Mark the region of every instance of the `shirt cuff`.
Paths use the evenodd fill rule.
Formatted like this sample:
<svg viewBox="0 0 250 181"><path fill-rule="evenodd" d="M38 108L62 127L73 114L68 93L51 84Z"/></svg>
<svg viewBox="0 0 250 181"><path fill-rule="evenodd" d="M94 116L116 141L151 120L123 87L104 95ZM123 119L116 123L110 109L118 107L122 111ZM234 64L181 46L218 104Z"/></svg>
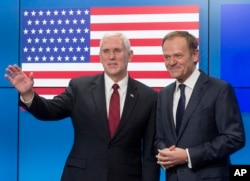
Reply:
<svg viewBox="0 0 250 181"><path fill-rule="evenodd" d="M188 149L186 149L187 155L187 161L186 159L188 167L191 168L192 168L191 158L190 160L190 158Z"/></svg>
<svg viewBox="0 0 250 181"><path fill-rule="evenodd" d="M33 100L34 96L34 92L33 91L32 98L30 100L26 101L25 102L23 98L20 94L20 99L25 105L29 107L31 104Z"/></svg>

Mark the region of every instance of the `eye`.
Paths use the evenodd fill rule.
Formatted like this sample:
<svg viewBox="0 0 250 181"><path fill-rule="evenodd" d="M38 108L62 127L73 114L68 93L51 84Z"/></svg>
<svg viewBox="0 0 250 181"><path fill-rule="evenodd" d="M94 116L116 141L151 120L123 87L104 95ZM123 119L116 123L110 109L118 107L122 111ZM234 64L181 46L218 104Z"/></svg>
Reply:
<svg viewBox="0 0 250 181"><path fill-rule="evenodd" d="M165 60L170 60L172 58L170 56L166 55L164 56Z"/></svg>
<svg viewBox="0 0 250 181"><path fill-rule="evenodd" d="M181 54L177 54L173 57L175 57L175 59L180 59L184 56Z"/></svg>

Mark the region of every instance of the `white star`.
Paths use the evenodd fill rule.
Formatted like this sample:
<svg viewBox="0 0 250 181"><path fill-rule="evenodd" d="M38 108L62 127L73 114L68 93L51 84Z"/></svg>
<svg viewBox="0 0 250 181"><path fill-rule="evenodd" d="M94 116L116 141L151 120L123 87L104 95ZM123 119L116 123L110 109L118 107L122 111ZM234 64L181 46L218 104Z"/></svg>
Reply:
<svg viewBox="0 0 250 181"><path fill-rule="evenodd" d="M79 46L76 48L78 53L79 52L81 51L81 48Z"/></svg>
<svg viewBox="0 0 250 181"><path fill-rule="evenodd" d="M89 48L86 46L84 49L85 52L88 52Z"/></svg>
<svg viewBox="0 0 250 181"><path fill-rule="evenodd" d="M66 48L64 47L62 47L61 50L63 52L65 52Z"/></svg>
<svg viewBox="0 0 250 181"><path fill-rule="evenodd" d="M36 30L33 28L31 31L32 34L35 34Z"/></svg>
<svg viewBox="0 0 250 181"><path fill-rule="evenodd" d="M40 10L39 12L39 16L43 16L43 14L44 12Z"/></svg>
<svg viewBox="0 0 250 181"><path fill-rule="evenodd" d="M50 16L51 12L48 10L46 13L47 16Z"/></svg>
<svg viewBox="0 0 250 181"><path fill-rule="evenodd" d="M81 24L85 24L85 20L83 19L80 20Z"/></svg>
<svg viewBox="0 0 250 181"><path fill-rule="evenodd" d="M65 58L65 61L69 61L69 57L67 55Z"/></svg>
<svg viewBox="0 0 250 181"><path fill-rule="evenodd" d="M35 48L33 46L31 49L31 52L35 52Z"/></svg>
<svg viewBox="0 0 250 181"><path fill-rule="evenodd" d="M32 21L30 20L28 20L27 23L28 25L32 25Z"/></svg>
<svg viewBox="0 0 250 181"><path fill-rule="evenodd" d="M59 55L57 58L58 61L61 61L62 59L61 55L60 57Z"/></svg>
<svg viewBox="0 0 250 181"><path fill-rule="evenodd" d="M23 50L24 52L28 52L28 48L26 47L24 47Z"/></svg>
<svg viewBox="0 0 250 181"><path fill-rule="evenodd" d="M37 13L33 10L31 13L32 16L35 16L36 14Z"/></svg>
<svg viewBox="0 0 250 181"><path fill-rule="evenodd" d="M75 56L72 57L73 61L77 61L77 57Z"/></svg>
<svg viewBox="0 0 250 181"><path fill-rule="evenodd" d="M39 20L35 20L35 25L39 25L40 21Z"/></svg>
<svg viewBox="0 0 250 181"><path fill-rule="evenodd" d="M50 43L54 43L55 38L54 40L54 38L50 38Z"/></svg>
<svg viewBox="0 0 250 181"><path fill-rule="evenodd" d="M69 49L69 52L73 52L73 50L74 48L70 46L68 49Z"/></svg>
<svg viewBox="0 0 250 181"><path fill-rule="evenodd" d="M47 41L48 40L44 37L42 40L43 43L46 43Z"/></svg>
<svg viewBox="0 0 250 181"><path fill-rule="evenodd" d="M71 34L75 31L71 28L69 30L70 35Z"/></svg>
<svg viewBox="0 0 250 181"><path fill-rule="evenodd" d="M55 17L56 16L57 16L59 12L56 10L54 12Z"/></svg>
<svg viewBox="0 0 250 181"><path fill-rule="evenodd" d="M40 39L39 38L35 38L35 43L39 43Z"/></svg>
<svg viewBox="0 0 250 181"><path fill-rule="evenodd" d="M75 18L73 21L73 24L77 24L77 20Z"/></svg>
<svg viewBox="0 0 250 181"><path fill-rule="evenodd" d="M81 15L81 10L77 10L77 15Z"/></svg>
<svg viewBox="0 0 250 181"><path fill-rule="evenodd" d="M24 16L28 16L29 12L28 11L24 11Z"/></svg>
<svg viewBox="0 0 250 181"><path fill-rule="evenodd" d="M62 20L60 19L56 22L61 25L62 24Z"/></svg>
<svg viewBox="0 0 250 181"><path fill-rule="evenodd" d="M30 39L29 37L27 40L28 43L31 43L32 41L31 37Z"/></svg>
<svg viewBox="0 0 250 181"><path fill-rule="evenodd" d="M50 34L51 29L50 31L49 27L46 31L47 34Z"/></svg>
<svg viewBox="0 0 250 181"><path fill-rule="evenodd" d="M81 33L81 29L79 27L77 30L76 28L77 34Z"/></svg>
<svg viewBox="0 0 250 181"><path fill-rule="evenodd" d="M46 61L47 59L46 55L45 57L44 55L42 58L43 61Z"/></svg>
<svg viewBox="0 0 250 181"><path fill-rule="evenodd" d="M62 11L61 12L62 15L66 15L66 11L64 10Z"/></svg>
<svg viewBox="0 0 250 181"><path fill-rule="evenodd" d="M45 19L42 21L43 25L46 25L47 23L47 21Z"/></svg>
<svg viewBox="0 0 250 181"><path fill-rule="evenodd" d="M41 47L40 46L38 50L40 51L38 52L43 52L43 48Z"/></svg>
<svg viewBox="0 0 250 181"><path fill-rule="evenodd" d="M85 33L88 33L89 31L88 27L87 29L86 27L84 30Z"/></svg>
<svg viewBox="0 0 250 181"><path fill-rule="evenodd" d="M53 48L54 52L58 52L58 48L56 47Z"/></svg>
<svg viewBox="0 0 250 181"><path fill-rule="evenodd" d="M36 63L37 62L39 61L39 57L37 55L35 58Z"/></svg>
<svg viewBox="0 0 250 181"><path fill-rule="evenodd" d="M66 36L65 42L68 43L69 43L69 40L71 40L67 37Z"/></svg>
<svg viewBox="0 0 250 181"><path fill-rule="evenodd" d="M54 34L57 34L59 30L57 29L52 30L54 31Z"/></svg>
<svg viewBox="0 0 250 181"><path fill-rule="evenodd" d="M54 61L54 57L52 56L51 55L49 59L51 60L49 61Z"/></svg>
<svg viewBox="0 0 250 181"><path fill-rule="evenodd" d="M46 52L50 52L50 47L47 47L46 50Z"/></svg>
<svg viewBox="0 0 250 181"><path fill-rule="evenodd" d="M65 34L66 30L64 28L61 30L62 34Z"/></svg>
<svg viewBox="0 0 250 181"><path fill-rule="evenodd" d="M72 40L73 40L73 43L77 43L77 38L74 37Z"/></svg>
<svg viewBox="0 0 250 181"><path fill-rule="evenodd" d="M28 30L26 29L22 31L24 31L24 34L28 34Z"/></svg>
<svg viewBox="0 0 250 181"><path fill-rule="evenodd" d="M50 19L50 24L53 25L54 25L55 20L54 22L53 18L51 21Z"/></svg>
<svg viewBox="0 0 250 181"><path fill-rule="evenodd" d="M81 56L80 59L82 61L84 61L85 57L83 56Z"/></svg>
<svg viewBox="0 0 250 181"><path fill-rule="evenodd" d="M58 43L61 43L62 41L63 40L59 37L57 40Z"/></svg>
<svg viewBox="0 0 250 181"><path fill-rule="evenodd" d="M80 40L83 44L85 42L85 38L82 37Z"/></svg>
<svg viewBox="0 0 250 181"><path fill-rule="evenodd" d="M38 31L39 31L39 34L43 34L43 29L40 28Z"/></svg>
<svg viewBox="0 0 250 181"><path fill-rule="evenodd" d="M88 15L89 13L89 11L87 9L84 11L85 15Z"/></svg>
<svg viewBox="0 0 250 181"><path fill-rule="evenodd" d="M69 12L69 15L73 15L74 13L73 9L72 11L71 9Z"/></svg>
<svg viewBox="0 0 250 181"><path fill-rule="evenodd" d="M69 18L68 20L67 18L65 21L65 24L69 24L70 22Z"/></svg>
<svg viewBox="0 0 250 181"><path fill-rule="evenodd" d="M28 56L27 59L27 61L31 61L32 59L32 57Z"/></svg>

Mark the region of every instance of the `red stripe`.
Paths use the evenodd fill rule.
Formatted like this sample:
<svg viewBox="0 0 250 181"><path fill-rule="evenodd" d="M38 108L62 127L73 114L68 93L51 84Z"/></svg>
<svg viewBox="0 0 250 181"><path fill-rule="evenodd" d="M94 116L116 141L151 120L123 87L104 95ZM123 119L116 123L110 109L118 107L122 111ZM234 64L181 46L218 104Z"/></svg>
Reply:
<svg viewBox="0 0 250 181"><path fill-rule="evenodd" d="M43 88L39 87L34 87L35 92L39 94L48 95L50 94L55 95L62 93L65 89L64 87L48 87L50 88L42 87Z"/></svg>
<svg viewBox="0 0 250 181"><path fill-rule="evenodd" d="M162 41L161 37L160 39L153 38L155 39L130 39L131 46L161 46L161 41ZM91 39L90 44L91 47L99 47L100 41L100 39Z"/></svg>
<svg viewBox="0 0 250 181"><path fill-rule="evenodd" d="M40 95L57 95L64 92L65 88L66 87L57 88L59 87L52 87L48 88L44 87L40 88L42 87L34 87L35 92L39 94ZM160 87L154 87L152 88L158 92L163 88Z"/></svg>
<svg viewBox="0 0 250 181"><path fill-rule="evenodd" d="M151 63L156 62L162 62L163 64L164 60L163 55L133 55L132 60L132 62L153 62ZM100 60L99 55L92 55L91 58L91 62L93 63L100 62Z"/></svg>
<svg viewBox="0 0 250 181"><path fill-rule="evenodd" d="M197 6L141 6L139 7L111 7L103 8L105 7L95 8L91 8L91 15L109 15L128 14L158 14L177 13L198 13L199 9L199 7Z"/></svg>
<svg viewBox="0 0 250 181"><path fill-rule="evenodd" d="M100 31L98 30L107 31L112 31L131 30L174 30L193 29L198 29L199 27L199 23L197 22L158 22L160 23L153 22L141 23L137 22L139 23L103 23L93 24L93 22L90 26L91 31Z"/></svg>
<svg viewBox="0 0 250 181"><path fill-rule="evenodd" d="M102 72L94 71L56 71L52 72L48 71L37 71L32 73L34 73L34 78L47 79L58 79L71 78L81 76L86 76L97 75L95 74L100 73ZM166 71L129 71L129 75L130 73L131 77L138 78L170 78L170 76L168 72ZM24 72L27 74L28 74L28 72Z"/></svg>

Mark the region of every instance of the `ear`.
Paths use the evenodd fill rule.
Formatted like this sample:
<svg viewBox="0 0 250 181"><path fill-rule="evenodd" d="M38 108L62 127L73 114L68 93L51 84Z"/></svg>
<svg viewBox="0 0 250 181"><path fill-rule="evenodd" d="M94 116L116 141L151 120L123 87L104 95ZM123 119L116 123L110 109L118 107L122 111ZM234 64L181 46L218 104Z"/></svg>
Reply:
<svg viewBox="0 0 250 181"><path fill-rule="evenodd" d="M199 62L199 50L197 49L195 50L194 51L192 55L193 62L195 63Z"/></svg>
<svg viewBox="0 0 250 181"><path fill-rule="evenodd" d="M128 61L129 63L132 59L133 55L134 55L133 50L130 50L128 53L129 59L128 57Z"/></svg>

